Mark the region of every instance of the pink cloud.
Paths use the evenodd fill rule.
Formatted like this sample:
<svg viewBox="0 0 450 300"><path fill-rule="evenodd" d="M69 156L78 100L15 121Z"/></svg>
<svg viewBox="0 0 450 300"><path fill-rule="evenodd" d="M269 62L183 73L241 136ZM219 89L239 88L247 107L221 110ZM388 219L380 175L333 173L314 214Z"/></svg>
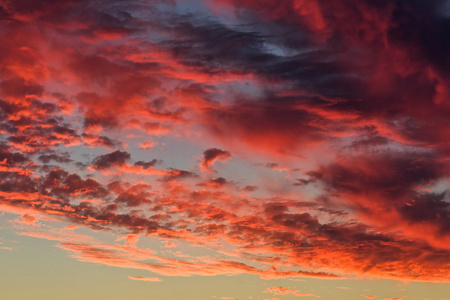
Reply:
<svg viewBox="0 0 450 300"><path fill-rule="evenodd" d="M151 149L158 144L158 143L150 141L146 141L146 142L139 144L140 148L146 150Z"/></svg>

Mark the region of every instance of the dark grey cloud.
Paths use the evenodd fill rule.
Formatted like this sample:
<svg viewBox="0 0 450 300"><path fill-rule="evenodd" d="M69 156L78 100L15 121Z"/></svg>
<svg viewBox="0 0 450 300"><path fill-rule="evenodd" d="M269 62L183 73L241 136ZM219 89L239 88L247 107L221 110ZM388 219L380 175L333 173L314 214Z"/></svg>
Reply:
<svg viewBox="0 0 450 300"><path fill-rule="evenodd" d="M98 156L92 161L92 165L91 166L95 169L100 170L112 168L112 167L125 165L126 161L131 159L131 155L128 152L124 151L117 150L108 154Z"/></svg>

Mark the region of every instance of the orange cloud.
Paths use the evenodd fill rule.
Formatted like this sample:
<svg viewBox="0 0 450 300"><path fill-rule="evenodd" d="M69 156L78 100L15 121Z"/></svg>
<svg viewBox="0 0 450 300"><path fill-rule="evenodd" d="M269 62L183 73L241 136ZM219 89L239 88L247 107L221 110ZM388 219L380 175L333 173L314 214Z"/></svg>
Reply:
<svg viewBox="0 0 450 300"><path fill-rule="evenodd" d="M305 294L301 293L297 290L292 290L278 286L274 286L266 289L265 292L273 293L277 295L283 295L292 294L296 296L313 296L315 295L309 294Z"/></svg>
<svg viewBox="0 0 450 300"><path fill-rule="evenodd" d="M67 230L74 230L80 227L77 226L75 225L69 225L64 228Z"/></svg>
<svg viewBox="0 0 450 300"><path fill-rule="evenodd" d="M26 224L34 224L37 220L36 218L27 214L24 214L22 217L23 221L22 222Z"/></svg>
<svg viewBox="0 0 450 300"><path fill-rule="evenodd" d="M128 276L128 278L132 280L145 281L154 282L158 282L163 281L159 278L155 277L146 277L132 276Z"/></svg>

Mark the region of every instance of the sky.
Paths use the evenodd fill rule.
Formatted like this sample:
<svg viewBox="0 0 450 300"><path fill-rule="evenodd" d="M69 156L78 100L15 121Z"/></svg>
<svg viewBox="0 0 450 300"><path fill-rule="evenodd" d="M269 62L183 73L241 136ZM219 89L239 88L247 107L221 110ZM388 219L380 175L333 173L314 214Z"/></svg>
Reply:
<svg viewBox="0 0 450 300"><path fill-rule="evenodd" d="M5 300L52 299L277 300L314 299L450 300L450 0L189 0L0 0L0 298Z"/></svg>

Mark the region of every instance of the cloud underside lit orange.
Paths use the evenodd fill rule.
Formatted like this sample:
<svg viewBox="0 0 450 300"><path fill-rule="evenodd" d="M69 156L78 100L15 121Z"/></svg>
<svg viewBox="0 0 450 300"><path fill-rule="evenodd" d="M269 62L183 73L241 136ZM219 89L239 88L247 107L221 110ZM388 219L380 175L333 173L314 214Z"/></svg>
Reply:
<svg viewBox="0 0 450 300"><path fill-rule="evenodd" d="M77 260L124 268L147 270L163 276L219 275L254 274L266 279L292 277L343 278L358 275L372 277L441 282L450 279L450 56L450 22L447 14L439 12L445 1L432 1L426 6L419 1L288 1L284 6L277 1L211 1L201 11L210 17L182 13L174 1L121 3L117 1L48 0L40 7L28 7L27 2L0 0L0 133L0 210L19 216L14 225L20 234L52 240ZM113 246L76 233L81 228L123 235ZM206 258L178 250L179 243L199 246L217 255ZM139 248L143 239L157 239L165 242L165 253ZM266 291L277 295L314 296L276 286ZM160 281L159 277L128 276L131 280ZM49 230L43 224L59 224L65 230ZM226 19L219 11L227 7Z"/></svg>

